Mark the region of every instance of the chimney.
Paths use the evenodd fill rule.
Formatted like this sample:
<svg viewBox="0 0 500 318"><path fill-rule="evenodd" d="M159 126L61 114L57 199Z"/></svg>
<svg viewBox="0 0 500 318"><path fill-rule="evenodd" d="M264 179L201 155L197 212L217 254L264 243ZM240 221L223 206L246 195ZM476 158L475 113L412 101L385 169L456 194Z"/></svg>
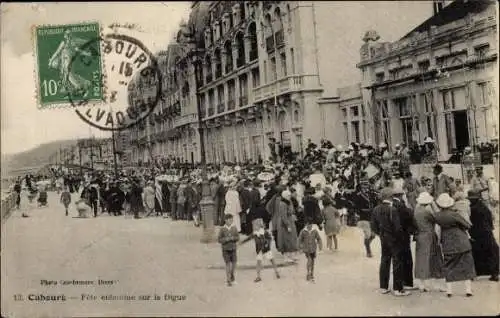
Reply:
<svg viewBox="0 0 500 318"><path fill-rule="evenodd" d="M438 14L442 9L443 11L444 4L442 0L434 0L433 3L434 15Z"/></svg>

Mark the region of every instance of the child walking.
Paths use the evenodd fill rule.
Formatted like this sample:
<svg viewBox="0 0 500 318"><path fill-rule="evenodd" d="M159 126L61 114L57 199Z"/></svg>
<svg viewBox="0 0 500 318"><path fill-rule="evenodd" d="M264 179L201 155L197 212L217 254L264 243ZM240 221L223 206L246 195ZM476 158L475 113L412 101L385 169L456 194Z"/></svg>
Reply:
<svg viewBox="0 0 500 318"><path fill-rule="evenodd" d="M306 227L300 232L298 240L299 245L299 249L303 251L307 259L307 273L306 280L309 281L314 282L314 267L317 249L322 250L322 241L317 229L313 228L314 220L311 218L307 218L306 222Z"/></svg>
<svg viewBox="0 0 500 318"><path fill-rule="evenodd" d="M65 187L62 193L61 192L60 202L64 205L65 209L65 215L68 216L68 209L69 205L71 202L71 194L68 187Z"/></svg>
<svg viewBox="0 0 500 318"><path fill-rule="evenodd" d="M265 258L270 261L273 267L275 275L278 280L280 277L278 270L271 251L271 246L272 236L270 232L264 228L264 224L263 219L257 219L253 221L253 234L248 237L241 242L240 245L254 239L255 243L256 250L257 256L257 264L256 266L257 276L254 282L259 282L262 280L260 275L261 271L263 258Z"/></svg>
<svg viewBox="0 0 500 318"><path fill-rule="evenodd" d="M220 229L218 237L218 242L221 244L223 257L224 259L226 270L227 286L232 286L235 282L235 270L237 259L237 244L236 244L239 240L239 235L238 231L236 227L233 223L233 216L227 213L224 217L225 222L224 226Z"/></svg>

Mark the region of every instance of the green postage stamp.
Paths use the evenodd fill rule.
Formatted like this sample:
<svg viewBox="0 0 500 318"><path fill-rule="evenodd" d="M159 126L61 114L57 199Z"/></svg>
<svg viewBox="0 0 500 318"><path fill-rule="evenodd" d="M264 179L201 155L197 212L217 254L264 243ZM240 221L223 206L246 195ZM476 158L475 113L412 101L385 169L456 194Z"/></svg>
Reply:
<svg viewBox="0 0 500 318"><path fill-rule="evenodd" d="M101 53L100 41L101 31L99 23L93 23L41 26L34 27L34 48L36 64L36 86L38 103L41 108L53 105L69 105L75 102L100 101L104 100L103 69L103 63Z"/></svg>

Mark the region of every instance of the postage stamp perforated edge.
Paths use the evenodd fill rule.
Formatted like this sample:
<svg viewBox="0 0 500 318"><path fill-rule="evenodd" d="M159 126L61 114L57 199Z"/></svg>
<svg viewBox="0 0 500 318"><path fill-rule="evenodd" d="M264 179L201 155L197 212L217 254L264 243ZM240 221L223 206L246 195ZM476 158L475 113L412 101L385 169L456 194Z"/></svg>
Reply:
<svg viewBox="0 0 500 318"><path fill-rule="evenodd" d="M34 68L33 72L35 87L34 97L36 101L38 110L62 108L73 108L74 106L69 100L66 102L61 102L41 103L40 94L40 83L38 59L37 29L45 27L72 26L77 25L98 24L99 28L99 36L102 40L104 37L104 30L102 24L98 21L89 20L91 21L85 21L63 24L47 24L31 25L31 41L33 46L32 55L34 63ZM102 92L103 100L93 100L82 106L98 106L106 103L107 97L107 80L106 67L103 51L103 43L101 40L100 47L100 65L102 78L101 82L102 86Z"/></svg>

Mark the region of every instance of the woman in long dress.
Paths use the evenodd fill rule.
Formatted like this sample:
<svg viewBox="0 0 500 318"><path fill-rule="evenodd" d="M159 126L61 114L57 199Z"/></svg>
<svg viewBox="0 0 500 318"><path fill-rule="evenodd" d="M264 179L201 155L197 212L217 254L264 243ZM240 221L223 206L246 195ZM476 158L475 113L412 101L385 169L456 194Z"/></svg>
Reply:
<svg viewBox="0 0 500 318"><path fill-rule="evenodd" d="M146 216L150 215L154 210L155 208L155 200L156 194L154 189L153 186L154 183L150 180L147 185L144 189L144 205Z"/></svg>
<svg viewBox="0 0 500 318"><path fill-rule="evenodd" d="M471 244L468 236L466 232L472 224L466 221L460 214L453 209L454 204L454 200L450 197L448 193L443 193L437 198L436 203L441 210L435 214L436 223L440 225L441 229L441 241L444 258L444 274L446 282L447 292L448 297L452 297L452 282L463 281L465 285L466 295L468 297L472 296L471 281L476 276Z"/></svg>
<svg viewBox="0 0 500 318"><path fill-rule="evenodd" d="M229 186L229 188L225 195L225 203L224 214L229 214L233 216L233 223L236 227L239 233L241 230L241 222L240 218L241 206L238 190L237 192L237 182L233 180Z"/></svg>
<svg viewBox="0 0 500 318"><path fill-rule="evenodd" d="M431 279L439 279L443 278L443 261L441 249L435 229L436 221L434 217L432 207L433 197L427 192L421 192L416 199L417 207L416 205L414 216L417 225L415 263L415 278L420 281L419 289L423 292L428 291L431 287L429 283ZM438 286L433 288L441 290Z"/></svg>
<svg viewBox="0 0 500 318"><path fill-rule="evenodd" d="M470 209L472 226L470 229L470 234L472 238L472 251L474 259L476 274L479 276L490 275L489 280L498 282L499 278L499 248L494 235L494 230L492 213L490 210L480 197L480 193L470 190L468 196L471 203Z"/></svg>
<svg viewBox="0 0 500 318"><path fill-rule="evenodd" d="M279 203L278 214L278 234L277 232L278 239L278 243L277 248L279 252L285 255L289 255L292 260L291 254L298 252L298 239L294 216L293 206L291 202L291 192L287 190L282 192L282 197Z"/></svg>

